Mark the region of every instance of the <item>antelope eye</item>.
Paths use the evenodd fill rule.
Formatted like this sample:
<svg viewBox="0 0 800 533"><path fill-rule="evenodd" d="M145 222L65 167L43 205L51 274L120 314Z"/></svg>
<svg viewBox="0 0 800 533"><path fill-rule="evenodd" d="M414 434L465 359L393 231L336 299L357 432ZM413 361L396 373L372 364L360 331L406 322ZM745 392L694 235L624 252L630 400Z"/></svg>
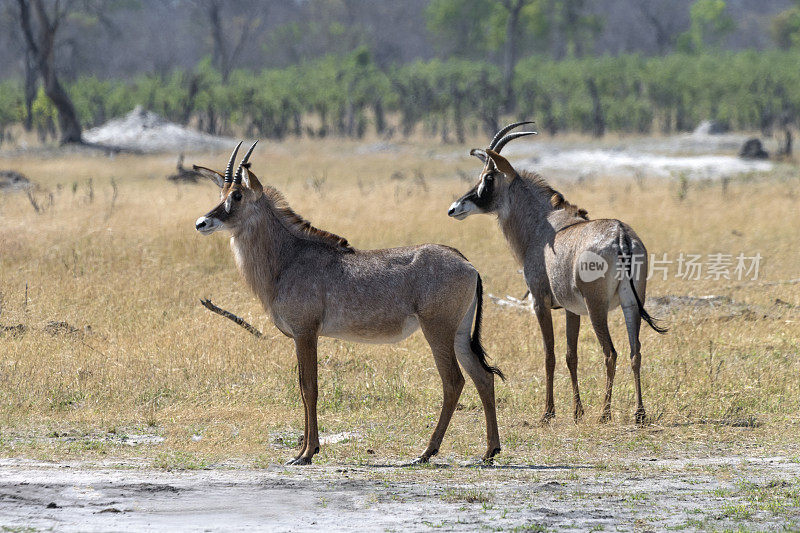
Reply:
<svg viewBox="0 0 800 533"><path fill-rule="evenodd" d="M489 182L493 181L494 177L494 175L492 174L487 174L484 178L485 181L489 181Z"/></svg>
<svg viewBox="0 0 800 533"><path fill-rule="evenodd" d="M239 201L242 199L242 195L240 191L239 190L235 190L232 194L232 197L234 201Z"/></svg>

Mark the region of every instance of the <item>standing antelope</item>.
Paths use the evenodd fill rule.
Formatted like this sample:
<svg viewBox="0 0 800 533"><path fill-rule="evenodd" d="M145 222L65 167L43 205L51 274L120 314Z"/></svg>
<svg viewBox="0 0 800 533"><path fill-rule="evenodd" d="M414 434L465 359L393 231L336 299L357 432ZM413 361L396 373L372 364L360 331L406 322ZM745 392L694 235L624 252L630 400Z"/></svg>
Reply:
<svg viewBox="0 0 800 533"><path fill-rule="evenodd" d="M233 165L239 146L233 151L224 174L202 167L193 168L221 186L221 203L196 221L196 229L206 236L222 228L231 232L231 245L239 271L282 333L294 340L297 355L301 394L305 409L305 428L302 449L288 464L307 465L319 450L317 418L317 343L320 336L372 343L394 343L406 338L420 327L431 348L443 387L443 403L439 419L427 448L414 462L426 462L437 453L465 383L458 362L475 382L485 412L488 447L483 459L488 461L500 451L494 392L494 375L504 376L497 368L488 365L480 340L482 305L482 282L477 270L454 248L433 244L378 250L356 250L341 237L313 227L291 209L276 189L262 185L250 169L249 158L255 146L255 142L233 174Z"/></svg>
<svg viewBox="0 0 800 533"><path fill-rule="evenodd" d="M607 315L610 310L621 304L625 319L631 350L630 354L636 393L636 422L642 423L646 417L641 394L640 371L641 361L639 333L642 318L657 332L664 333L643 307L646 290L647 253L643 243L629 226L618 220L608 219L589 220L587 212L567 202L562 194L552 188L538 175L517 170L499 153L509 141L536 132L509 132L516 127L530 122L519 122L506 126L497 133L486 150L474 149L470 152L485 164L476 185L449 207L448 215L460 220L474 213L494 213L515 256L523 266L524 276L533 299L533 306L543 337L546 374L546 398L542 424L555 417L553 394L553 378L555 363L551 309L565 308L567 343L566 360L573 386L574 420L578 420L583 414L577 379L577 346L581 315L588 315L605 356L607 379L605 399L601 421L609 421L611 416L611 399L617 356L608 330Z"/></svg>

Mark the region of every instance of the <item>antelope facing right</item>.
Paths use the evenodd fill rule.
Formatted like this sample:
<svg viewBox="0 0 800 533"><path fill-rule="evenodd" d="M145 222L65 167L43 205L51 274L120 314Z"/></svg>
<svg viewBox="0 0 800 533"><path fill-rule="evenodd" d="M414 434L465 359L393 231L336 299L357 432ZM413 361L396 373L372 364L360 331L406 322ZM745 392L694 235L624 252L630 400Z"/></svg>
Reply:
<svg viewBox="0 0 800 533"><path fill-rule="evenodd" d="M459 363L475 382L486 416L487 450L483 457L487 461L500 451L494 392L494 374L503 377L502 372L488 364L480 340L482 305L482 284L478 271L456 250L447 246L430 244L379 250L356 250L343 238L315 228L289 208L283 197L276 189L262 185L250 169L249 159L254 143L233 175L233 167L238 147L233 152L224 174L195 165L194 169L221 186L221 203L196 221L196 229L205 236L223 228L231 233L231 245L239 271L282 333L294 339L305 418L303 448L288 464L307 465L319 450L317 418L317 343L320 336L370 343L395 343L407 337L420 327L431 348L443 388L443 403L439 419L428 446L415 462L426 462L437 453L464 385Z"/></svg>
<svg viewBox="0 0 800 533"><path fill-rule="evenodd" d="M627 328L637 404L635 418L638 423L644 422L646 415L642 399L640 374L641 360L639 333L642 318L659 334L667 331L657 325L644 308L646 288L647 254L644 244L629 226L618 220L607 219L589 220L587 212L567 202L562 194L552 188L538 175L517 170L499 153L509 141L535 132L507 132L529 121L507 125L497 133L487 149L474 149L470 152L485 164L475 186L449 207L448 215L460 220L474 213L494 213L515 256L522 265L525 279L533 299L533 307L542 333L545 356L546 380L545 410L541 420L544 424L555 416L553 396L553 378L555 363L551 310L564 308L566 316L567 351L566 360L573 387L574 420L578 420L583 414L577 379L577 346L581 315L588 315L605 356L607 379L605 399L601 421L611 419L611 400L617 354L608 330L607 313L621 304Z"/></svg>

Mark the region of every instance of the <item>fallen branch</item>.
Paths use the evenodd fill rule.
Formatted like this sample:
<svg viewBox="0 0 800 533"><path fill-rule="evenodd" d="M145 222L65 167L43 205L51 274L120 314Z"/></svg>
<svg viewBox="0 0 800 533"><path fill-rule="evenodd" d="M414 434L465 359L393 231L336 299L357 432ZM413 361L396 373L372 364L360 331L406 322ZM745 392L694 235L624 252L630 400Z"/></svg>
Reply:
<svg viewBox="0 0 800 533"><path fill-rule="evenodd" d="M217 306L210 301L210 299L201 299L200 302L206 308L215 313L227 318L245 329L258 338L262 338L263 334L253 326L241 318Z"/></svg>
<svg viewBox="0 0 800 533"><path fill-rule="evenodd" d="M800 278L796 278L792 279L773 281L768 281L762 282L759 284L766 286L780 285L789 284L795 284L800 283Z"/></svg>
<svg viewBox="0 0 800 533"><path fill-rule="evenodd" d="M0 325L0 336L7 333L11 336L22 335L27 329L25 325L21 324L8 326Z"/></svg>

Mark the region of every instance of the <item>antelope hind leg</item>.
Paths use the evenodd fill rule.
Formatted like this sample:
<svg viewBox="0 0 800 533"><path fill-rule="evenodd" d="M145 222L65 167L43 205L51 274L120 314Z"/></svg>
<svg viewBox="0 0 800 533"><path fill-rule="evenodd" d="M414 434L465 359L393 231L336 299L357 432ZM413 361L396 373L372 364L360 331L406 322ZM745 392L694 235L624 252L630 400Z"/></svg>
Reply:
<svg viewBox="0 0 800 533"><path fill-rule="evenodd" d="M496 413L494 382L494 374L487 371L481 366L477 356L471 349L469 326L465 332L460 328L455 344L456 356L458 361L474 383L480 397L483 407L486 421L487 441L487 449L482 459L485 462L490 462L501 450Z"/></svg>
<svg viewBox="0 0 800 533"><path fill-rule="evenodd" d="M638 306L634 305L623 305L623 312L629 337L631 365L634 381L637 407L635 413L635 420L637 424L643 424L646 420L646 414L642 398L640 373L641 363L641 359L639 335L641 322L641 316L639 312Z"/></svg>
<svg viewBox="0 0 800 533"><path fill-rule="evenodd" d="M454 348L454 335L451 331L446 333L441 331L442 321L432 321L431 325L420 320L422 330L432 350L436 366L441 378L443 387L443 401L440 416L427 448L412 464L427 463L432 456L437 454L447 428L451 419L465 382L457 363Z"/></svg>
<svg viewBox="0 0 800 533"><path fill-rule="evenodd" d="M607 377L606 392L604 403L603 411L600 418L600 422L604 423L611 420L611 400L616 367L616 362L617 354L612 341L608 327L607 320L607 305L597 305L587 301L587 305L589 314L593 328L604 352Z"/></svg>

